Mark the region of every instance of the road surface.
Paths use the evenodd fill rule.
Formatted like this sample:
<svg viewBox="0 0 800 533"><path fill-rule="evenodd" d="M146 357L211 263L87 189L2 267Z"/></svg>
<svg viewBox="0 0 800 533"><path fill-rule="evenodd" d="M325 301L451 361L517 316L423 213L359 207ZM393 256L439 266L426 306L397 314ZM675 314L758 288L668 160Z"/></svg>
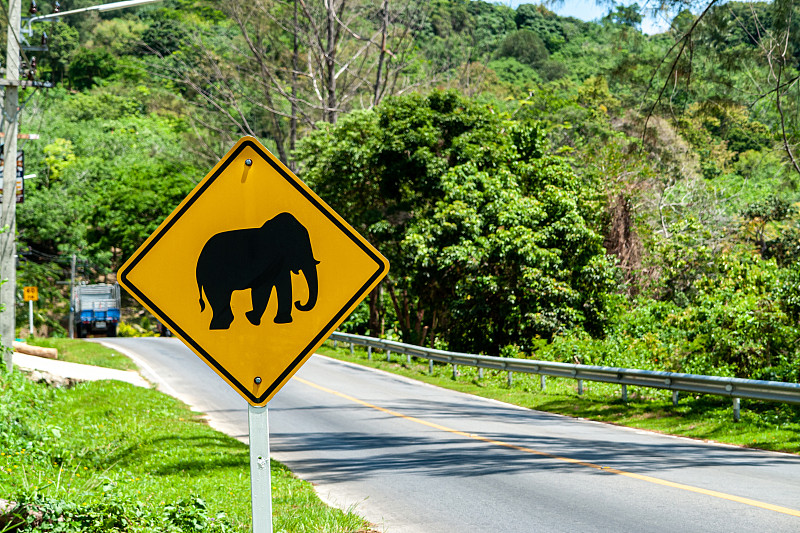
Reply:
<svg viewBox="0 0 800 533"><path fill-rule="evenodd" d="M800 457L711 444L528 410L419 383L401 377L314 355L269 404L270 441L273 457L287 464L298 476L314 483L323 498L344 508L352 507L387 533L432 533L573 531L656 532L800 531ZM208 415L214 427L240 438L247 438L247 403L177 339L150 338L132 339L116 338L103 341L136 357L148 378L159 381L161 388Z"/></svg>

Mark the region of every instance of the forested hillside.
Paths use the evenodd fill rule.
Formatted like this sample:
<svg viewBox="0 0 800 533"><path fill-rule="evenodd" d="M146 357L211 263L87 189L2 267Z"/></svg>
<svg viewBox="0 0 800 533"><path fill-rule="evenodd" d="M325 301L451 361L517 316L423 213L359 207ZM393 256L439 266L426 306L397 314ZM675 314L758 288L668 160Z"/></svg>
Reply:
<svg viewBox="0 0 800 533"><path fill-rule="evenodd" d="M20 286L37 285L45 298L36 323L63 335L68 301L63 287L72 254L78 254L80 278L94 283L113 273L242 134L255 135L386 255L393 266L388 277L345 325L347 330L465 351L611 365L797 381L800 362L800 227L798 220L800 169L800 7L791 1L663 3L665 7L685 6L663 35L643 35L639 6L614 7L596 23L560 17L537 5L516 7L471 0L251 0L166 0L159 4L102 14L84 13L33 25L32 45L47 35L48 52L24 52L30 79L53 82L54 88L24 89L21 131L41 136L24 144L27 179L25 203L18 207ZM94 4L89 0L64 0L62 10ZM45 1L39 13L54 9Z"/></svg>

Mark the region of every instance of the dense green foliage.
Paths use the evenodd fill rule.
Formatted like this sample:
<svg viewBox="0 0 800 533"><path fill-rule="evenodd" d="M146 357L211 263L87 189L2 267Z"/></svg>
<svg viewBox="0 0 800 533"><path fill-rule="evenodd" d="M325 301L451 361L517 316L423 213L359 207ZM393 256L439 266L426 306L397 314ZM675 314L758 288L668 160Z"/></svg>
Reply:
<svg viewBox="0 0 800 533"><path fill-rule="evenodd" d="M19 210L20 284L37 284L45 301L37 323L62 332L65 301L55 281L65 279L70 256L77 253L80 278L95 281L114 271L243 132L260 138L388 256L393 265L389 277L344 327L419 343L505 355L534 355L607 364L791 380L798 380L800 296L798 202L800 8L789 0L762 3L731 2L677 13L668 32L647 36L639 30L644 12L637 6L614 6L595 23L557 16L543 7L525 4L515 8L476 0L414 1L402 4L360 1L298 4L297 23L292 5L272 0L234 1L168 0L158 6L68 19L45 26L52 46L40 59L36 77L54 81L56 89L24 92L23 129L42 137L25 145L28 172L37 173ZM331 8L348 26L327 26Z"/></svg>
<svg viewBox="0 0 800 533"><path fill-rule="evenodd" d="M426 333L458 349L490 352L512 344L529 351L533 338L549 338L566 328L581 327L600 335L604 326L608 295L613 288L613 274L606 259L601 236L587 225L591 191L582 187L566 160L548 154L544 128L536 122L512 120L452 92L435 92L426 97L416 96L388 100L373 112L356 113L305 137L298 151L304 178L338 210L345 213L380 246L393 266L389 287L403 338L422 343Z"/></svg>

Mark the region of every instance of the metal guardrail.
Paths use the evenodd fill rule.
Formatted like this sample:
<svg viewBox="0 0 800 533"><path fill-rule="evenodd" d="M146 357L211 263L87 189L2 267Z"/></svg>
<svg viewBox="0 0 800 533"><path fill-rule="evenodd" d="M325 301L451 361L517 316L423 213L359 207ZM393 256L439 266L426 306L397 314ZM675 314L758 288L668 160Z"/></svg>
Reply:
<svg viewBox="0 0 800 533"><path fill-rule="evenodd" d="M392 353L407 355L409 363L411 357L428 359L431 370L434 361L453 365L454 378L460 365L508 372L508 383L512 383L514 372L542 375L542 389L546 388L545 375L578 380L578 393L582 393L583 380L620 384L623 401L627 401L627 385L673 390L673 403L677 405L678 391L733 397L734 419L739 420L739 399L743 398L800 404L800 383L791 383L657 371L597 366L489 356L446 351L422 347L389 340L350 334L333 332L328 339L349 343L351 348L355 345L365 346L371 358L373 349L383 350L390 361Z"/></svg>

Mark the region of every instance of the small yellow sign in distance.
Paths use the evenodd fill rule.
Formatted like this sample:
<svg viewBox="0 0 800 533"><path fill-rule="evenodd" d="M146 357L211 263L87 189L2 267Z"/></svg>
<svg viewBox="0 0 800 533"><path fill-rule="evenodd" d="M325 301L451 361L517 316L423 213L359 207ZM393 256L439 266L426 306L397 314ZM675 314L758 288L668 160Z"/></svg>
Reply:
<svg viewBox="0 0 800 533"><path fill-rule="evenodd" d="M150 236L118 272L118 282L236 390L253 406L265 405L388 272L389 262L344 220L253 137L243 137Z"/></svg>
<svg viewBox="0 0 800 533"><path fill-rule="evenodd" d="M25 286L23 289L23 300L27 302L28 301L38 301L38 288L34 286Z"/></svg>

